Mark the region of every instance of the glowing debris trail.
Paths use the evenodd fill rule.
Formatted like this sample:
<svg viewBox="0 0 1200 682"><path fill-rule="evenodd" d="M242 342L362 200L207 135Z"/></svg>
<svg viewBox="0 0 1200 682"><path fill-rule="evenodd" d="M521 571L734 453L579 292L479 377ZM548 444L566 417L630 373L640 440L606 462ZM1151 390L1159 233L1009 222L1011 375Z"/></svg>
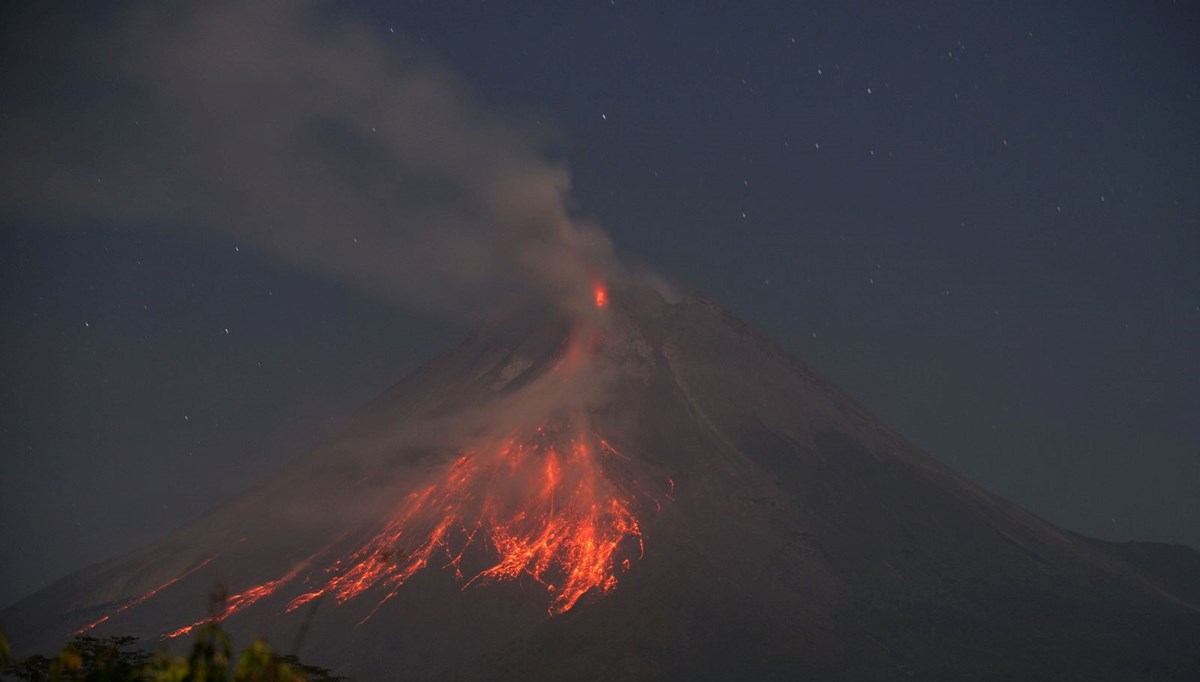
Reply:
<svg viewBox="0 0 1200 682"><path fill-rule="evenodd" d="M416 574L444 554L443 568L451 568L460 580L466 564L474 575L462 588L529 577L550 593L548 610L553 616L571 609L588 591L608 592L617 584L616 566L629 570L629 556L617 561L620 554L641 556L644 550L639 522L633 512L633 497L606 478L602 459L611 456L629 460L602 439L589 436L585 430L572 438L566 419L459 456L438 480L408 495L381 529L346 559L336 561L325 571L332 576L322 585L291 600L289 612L329 594L341 605L378 586L384 593L364 621ZM564 352L550 372L558 381L569 382L595 358L599 330L576 328L564 342ZM604 282L593 282L593 301L596 309L604 309L610 300Z"/></svg>
<svg viewBox="0 0 1200 682"><path fill-rule="evenodd" d="M85 626L74 633L78 636L86 633L115 616L128 610L138 606L177 582L195 573L213 561L219 555L215 554L197 565L137 598L123 605L116 610Z"/></svg>
<svg viewBox="0 0 1200 682"><path fill-rule="evenodd" d="M459 455L426 484L407 495L358 548L331 561L314 583L311 571L304 579L305 591L288 601L288 613L328 595L340 605L372 591L375 603L360 623L368 619L419 571L431 565L451 570L463 589L526 578L545 588L548 612L555 616L571 609L589 592L604 594L616 587L618 571L627 571L644 553L641 527L634 513L635 502L644 499L661 508L660 503L633 479L622 475L610 480L604 468L610 460L621 470L633 460L602 438L571 424L586 423L577 412L570 418L564 413L539 427L510 435ZM222 621L284 588L312 567L317 557L329 555L332 545L322 549L273 580L246 588L220 602L209 617L161 635L166 640L187 634L203 623ZM555 382L570 383L583 371L591 368L600 339L600 329L594 325L577 326L560 347L561 354L547 374ZM603 283L593 285L595 308L604 309L610 300ZM120 609L132 608L185 576L178 577Z"/></svg>
<svg viewBox="0 0 1200 682"><path fill-rule="evenodd" d="M316 555L308 558L277 579L249 588L227 598L220 603L218 611L210 617L195 622L163 635L161 639L172 639L189 633L196 627L208 622L220 622L237 612L247 608L263 598L273 593L280 587L286 584L296 577L299 573L309 566Z"/></svg>
<svg viewBox="0 0 1200 682"><path fill-rule="evenodd" d="M464 588L528 576L545 587L550 596L548 611L554 615L570 610L587 591L609 592L617 583L616 573L617 555L623 551L642 553L641 531L630 500L606 480L598 456L602 453L582 436L561 443L549 429L538 429L529 443L510 438L493 450L464 454L454 461L440 480L408 495L386 526L347 559L330 568L333 577L317 589L296 597L288 606L289 612L323 595L331 595L341 604L376 586L388 589L379 604L391 598L399 587L441 555L443 568L453 568L459 578L465 562L479 566Z"/></svg>

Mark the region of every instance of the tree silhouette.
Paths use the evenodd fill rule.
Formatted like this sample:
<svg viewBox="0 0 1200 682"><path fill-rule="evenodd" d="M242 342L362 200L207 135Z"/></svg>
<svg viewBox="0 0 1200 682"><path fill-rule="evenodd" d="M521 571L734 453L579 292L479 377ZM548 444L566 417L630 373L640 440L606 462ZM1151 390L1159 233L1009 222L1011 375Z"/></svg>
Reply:
<svg viewBox="0 0 1200 682"><path fill-rule="evenodd" d="M36 655L12 661L7 641L0 632L0 679L34 682L340 682L347 679L332 674L329 670L300 662L295 655L281 656L275 653L263 639L257 639L235 657L231 637L213 621L198 627L188 656L172 656L164 652L151 654L135 647L137 638L127 636L95 637L77 636L52 658Z"/></svg>

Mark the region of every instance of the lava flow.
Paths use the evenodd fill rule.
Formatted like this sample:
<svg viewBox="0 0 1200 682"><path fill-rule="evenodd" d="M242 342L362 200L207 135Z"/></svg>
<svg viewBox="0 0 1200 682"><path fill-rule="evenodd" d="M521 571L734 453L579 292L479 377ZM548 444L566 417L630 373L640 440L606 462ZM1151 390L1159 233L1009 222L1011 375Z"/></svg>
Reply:
<svg viewBox="0 0 1200 682"><path fill-rule="evenodd" d="M604 460L618 452L564 419L459 455L438 479L408 495L378 532L345 559L330 565L324 584L291 600L289 611L329 594L340 604L378 587L383 593L375 608L392 598L415 573L435 562L466 581L462 588L529 577L549 593L548 611L553 615L569 611L588 591L608 592L617 584L617 565L628 570L630 556L643 554L641 529L634 512L634 496L606 476ZM570 336L563 356L550 373L568 384L596 357L597 328L586 332L578 328ZM594 305L601 310L609 303L603 283L593 285Z"/></svg>
<svg viewBox="0 0 1200 682"><path fill-rule="evenodd" d="M601 326L594 323L574 328L541 383L527 389L543 402L554 393L538 392L541 388L562 392L563 400L549 399L555 413L536 428L509 427L508 434L464 451L401 500L363 540L327 546L269 582L248 587L222 601L208 620L221 621L284 589L290 593L289 612L327 596L341 604L370 593L376 603L363 620L368 619L420 570L431 566L450 572L466 588L525 579L545 590L550 615L569 611L588 593L604 594L616 587L618 575L643 555L642 531L635 510L640 499L659 504L627 474L630 459L587 430L578 393L596 385L596 362ZM601 283L592 286L596 309L608 306L608 292ZM178 577L120 609L117 613L140 604L175 582ZM201 620L162 635L169 639L189 633ZM510 397L509 407L524 405L519 395ZM312 571L319 559L328 566L321 572ZM334 548L340 544L348 552L339 558ZM184 575L206 566L207 560ZM299 582L305 587L287 589Z"/></svg>
<svg viewBox="0 0 1200 682"><path fill-rule="evenodd" d="M78 636L86 633L109 620L113 617L140 605L172 585L205 567L215 559L217 555L212 555L185 572L173 578L135 599L123 605L111 613L104 616L97 620L86 625L73 633Z"/></svg>
<svg viewBox="0 0 1200 682"><path fill-rule="evenodd" d="M263 584L254 586L226 598L221 602L216 613L208 618L200 620L169 633L163 635L163 639L172 639L187 634L197 627L207 622L220 622L237 612L272 594L279 588L292 580L312 562L313 556L299 564L281 577Z"/></svg>
<svg viewBox="0 0 1200 682"><path fill-rule="evenodd" d="M386 588L380 606L420 569L438 562L462 580L469 565L471 577L462 588L528 577L545 587L550 597L549 612L555 615L569 610L589 591L609 592L616 584L617 555L625 551L642 555L641 529L632 509L632 498L605 479L601 458L608 453L583 434L562 442L550 429L540 428L527 441L511 438L494 448L465 454L456 459L439 480L407 496L386 525L346 560L331 566L332 576L321 587L295 598L288 607L290 611L321 596L330 594L341 604L376 586Z"/></svg>

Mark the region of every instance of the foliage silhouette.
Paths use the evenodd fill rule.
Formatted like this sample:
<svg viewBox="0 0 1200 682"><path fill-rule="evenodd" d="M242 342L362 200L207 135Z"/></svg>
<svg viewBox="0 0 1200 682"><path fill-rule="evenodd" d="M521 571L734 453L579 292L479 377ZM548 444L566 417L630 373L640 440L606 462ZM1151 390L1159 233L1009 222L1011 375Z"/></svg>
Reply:
<svg viewBox="0 0 1200 682"><path fill-rule="evenodd" d="M257 639L235 657L231 637L212 621L198 627L188 656L172 656L165 652L151 654L136 648L137 639L129 636L113 636L102 638L78 636L52 659L38 654L13 661L6 638L0 632L0 679L33 682L343 682L346 678L334 675L326 669L303 663L293 655L282 656L274 652L264 640Z"/></svg>

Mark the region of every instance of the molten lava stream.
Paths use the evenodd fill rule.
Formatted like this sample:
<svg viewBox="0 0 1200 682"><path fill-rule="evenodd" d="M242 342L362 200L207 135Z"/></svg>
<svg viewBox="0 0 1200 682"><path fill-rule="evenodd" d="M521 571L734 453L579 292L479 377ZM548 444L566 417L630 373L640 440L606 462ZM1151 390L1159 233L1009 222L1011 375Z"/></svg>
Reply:
<svg viewBox="0 0 1200 682"><path fill-rule="evenodd" d="M111 613L81 628L74 633L77 636L85 634L113 617L140 605L181 580L195 573L213 561L219 555L214 555L209 557L185 572L171 579L131 601L123 605Z"/></svg>
<svg viewBox="0 0 1200 682"><path fill-rule="evenodd" d="M274 593L280 588L293 580L310 565L317 555L314 554L298 564L286 573L276 579L244 589L240 592L228 597L218 605L216 612L211 616L162 635L162 639L171 639L188 634L197 627L207 622L221 622L238 612L247 608L264 598Z"/></svg>
<svg viewBox="0 0 1200 682"><path fill-rule="evenodd" d="M564 441L555 438L551 429L541 428L527 441L511 439L496 447L467 453L455 460L438 480L407 496L381 530L343 561L336 562L326 571L333 575L323 585L292 600L289 611L324 595L331 595L341 604L379 586L387 591L376 607L387 601L417 572L435 562L442 568L452 568L460 579L465 562L478 566L462 588L515 580L524 575L543 585L549 596L548 612L558 615L570 609L589 591L609 592L617 584L617 566L628 569L628 563L618 561L619 554L641 557L641 529L632 509L633 500L607 481L600 458L609 454L582 436Z"/></svg>

